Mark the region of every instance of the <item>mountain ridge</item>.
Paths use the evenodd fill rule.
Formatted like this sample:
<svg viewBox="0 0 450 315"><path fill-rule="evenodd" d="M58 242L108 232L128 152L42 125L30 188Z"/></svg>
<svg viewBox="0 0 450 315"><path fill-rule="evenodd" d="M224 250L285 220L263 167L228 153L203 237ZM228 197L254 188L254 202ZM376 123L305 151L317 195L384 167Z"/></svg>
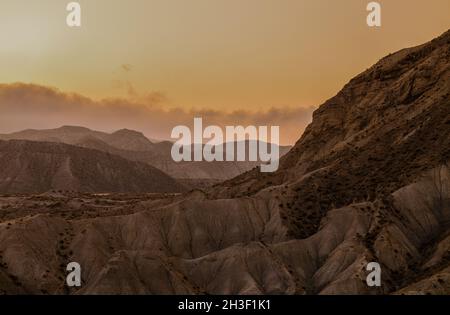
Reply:
<svg viewBox="0 0 450 315"><path fill-rule="evenodd" d="M179 192L184 191L184 187L166 174L159 170L143 163L134 162L106 153L97 150L87 149L62 143L15 140L4 141L0 140L0 160L3 168L0 179L0 193L41 193L51 190L69 190L89 192Z"/></svg>
<svg viewBox="0 0 450 315"><path fill-rule="evenodd" d="M153 143L140 132L128 129L123 129L110 133L101 132L78 126L63 126L55 129L36 130L34 129L25 130L9 134L0 135L0 139L6 140L17 139L39 141L59 142L102 151L120 156L127 159L146 163L161 170L174 178L186 180L188 185L200 180L216 182L222 180L229 179L255 167L261 162L242 161L220 162L174 162L171 155L171 149L174 143L167 141ZM279 146L281 157L292 147L288 146Z"/></svg>

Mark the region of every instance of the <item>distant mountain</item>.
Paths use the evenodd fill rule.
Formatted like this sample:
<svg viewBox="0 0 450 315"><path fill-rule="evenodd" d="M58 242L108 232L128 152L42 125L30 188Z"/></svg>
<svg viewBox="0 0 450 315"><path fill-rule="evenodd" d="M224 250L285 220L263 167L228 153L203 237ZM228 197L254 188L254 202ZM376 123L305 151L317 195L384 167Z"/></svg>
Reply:
<svg viewBox="0 0 450 315"><path fill-rule="evenodd" d="M110 145L117 148L124 150L135 151L150 151L154 150L155 145L147 138L140 132L132 130L127 129L123 129L113 133L107 137L106 142Z"/></svg>
<svg viewBox="0 0 450 315"><path fill-rule="evenodd" d="M69 190L85 192L183 192L184 187L162 171L143 163L130 161L120 157L98 151L60 143L27 141L23 140L11 140L9 141L0 141L0 163L2 167L0 173L0 193L40 193L52 190Z"/></svg>
<svg viewBox="0 0 450 315"><path fill-rule="evenodd" d="M152 151L154 147L153 143L145 137L142 133L126 129L123 129L110 134L103 132L91 130L85 127L73 126L64 126L54 129L38 130L30 129L9 134L0 135L0 139L5 140L24 140L37 141L58 142L75 145L78 143L82 142L87 138L96 139L100 140L113 147L118 149L136 151Z"/></svg>
<svg viewBox="0 0 450 315"><path fill-rule="evenodd" d="M60 128L44 130L26 130L14 133L4 135L0 135L0 139L6 140L17 139L35 141L40 141L59 142L102 151L121 156L130 160L143 162L155 167L175 178L187 180L191 180L192 184L200 180L216 182L218 180L224 180L232 178L252 169L261 164L260 162L243 161L219 162L174 162L171 156L172 142L164 141L153 143L141 133L133 130L123 129L110 134L92 130L83 127L69 126L64 126ZM289 146L279 146L280 157L287 153L291 147Z"/></svg>

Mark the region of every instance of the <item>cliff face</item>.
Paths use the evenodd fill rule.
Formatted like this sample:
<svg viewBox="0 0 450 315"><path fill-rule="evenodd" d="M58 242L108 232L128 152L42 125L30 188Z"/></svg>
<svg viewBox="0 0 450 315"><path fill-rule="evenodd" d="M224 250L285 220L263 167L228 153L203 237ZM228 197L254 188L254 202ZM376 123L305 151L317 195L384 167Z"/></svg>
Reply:
<svg viewBox="0 0 450 315"><path fill-rule="evenodd" d="M212 191L210 195L223 197L251 195L272 187L284 201L283 208L291 232L298 237L305 237L316 231L322 217L330 209L347 205L355 201L373 200L385 196L416 180L423 172L448 162L450 154L450 31L427 44L398 52L383 59L375 65L352 80L334 97L321 106L314 114L313 121L291 151L282 159L280 170L274 174L263 176L256 171L245 174L230 181ZM305 223L312 228L298 222L308 215L315 218Z"/></svg>
<svg viewBox="0 0 450 315"><path fill-rule="evenodd" d="M450 293L450 31L429 43L390 55L348 83L344 89L317 110L312 123L292 150L283 158L278 173L268 174L252 171L203 192L197 191L170 199L150 200L146 197L137 197L121 205L112 195L99 200L104 208L90 207L87 213L80 212L80 199L90 205L90 196L63 196L64 208L48 210L48 200L16 198L0 198L4 211L10 214L0 221L0 290L7 292L49 293L64 292L65 262L76 261L84 267L82 289L68 292L81 294L104 293L121 293L300 294ZM365 282L367 262L379 262L382 268L382 287L370 289ZM27 210L31 202L39 204L34 216L11 211L11 207Z"/></svg>

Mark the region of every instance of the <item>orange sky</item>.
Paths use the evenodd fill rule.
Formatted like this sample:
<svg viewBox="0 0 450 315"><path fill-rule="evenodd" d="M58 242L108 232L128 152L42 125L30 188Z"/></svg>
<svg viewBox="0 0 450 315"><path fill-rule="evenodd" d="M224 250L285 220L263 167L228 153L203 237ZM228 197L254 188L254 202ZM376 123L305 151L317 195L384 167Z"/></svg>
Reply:
<svg viewBox="0 0 450 315"><path fill-rule="evenodd" d="M55 87L63 91L76 92L96 100L108 97L124 97L141 103L158 101L168 108L197 109L264 111L274 108L307 108L318 105L338 92L346 82L387 54L406 47L426 42L439 35L450 27L450 0L389 0L379 1L382 5L382 29L369 29L366 24L366 7L368 0L167 0L80 0L82 7L82 29L71 29L66 26L66 0L0 0L0 83L23 82ZM288 135L291 144L299 135Z"/></svg>

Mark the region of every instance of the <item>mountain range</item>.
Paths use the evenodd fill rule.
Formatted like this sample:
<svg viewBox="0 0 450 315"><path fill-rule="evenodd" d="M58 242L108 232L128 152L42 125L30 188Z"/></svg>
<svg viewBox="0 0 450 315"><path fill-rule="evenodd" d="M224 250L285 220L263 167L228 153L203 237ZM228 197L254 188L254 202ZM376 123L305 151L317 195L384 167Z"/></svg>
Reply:
<svg viewBox="0 0 450 315"><path fill-rule="evenodd" d="M208 162L203 161L197 162L174 162L171 155L171 151L173 143L169 141L152 142L141 133L133 130L124 129L111 133L111 134L77 126L64 126L56 129L40 130L35 130L31 129L9 134L0 134L0 140L22 140L63 143L101 151L120 156L129 160L143 162L159 169L178 180L185 182L188 186L197 187L200 182L205 186L225 180L230 179L260 165L260 162L244 161L216 162L218 161ZM279 146L280 156L282 156L288 152L291 146ZM249 140L246 143L247 149Z"/></svg>

